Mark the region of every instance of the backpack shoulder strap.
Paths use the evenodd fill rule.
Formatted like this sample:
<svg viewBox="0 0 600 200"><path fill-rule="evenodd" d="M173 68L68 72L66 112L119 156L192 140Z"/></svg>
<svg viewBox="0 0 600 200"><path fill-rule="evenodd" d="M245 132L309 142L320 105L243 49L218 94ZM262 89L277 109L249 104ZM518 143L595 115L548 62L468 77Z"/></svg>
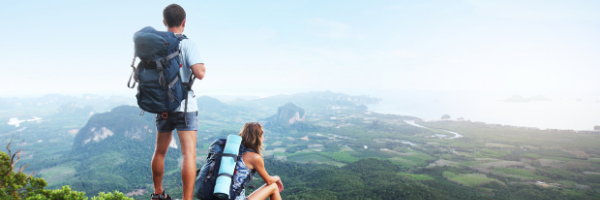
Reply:
<svg viewBox="0 0 600 200"><path fill-rule="evenodd" d="M188 37L186 35L182 34L174 33L176 34L174 34L176 38L180 41L185 40L183 39L188 39Z"/></svg>
<svg viewBox="0 0 600 200"><path fill-rule="evenodd" d="M191 73L190 79L189 79L187 83L183 82L183 78L182 81L182 83L187 86L188 90L192 90L192 86L195 79L195 74ZM175 33L175 38L179 40L180 42L184 40L185 39L189 39L186 35L182 34L179 34ZM181 53L182 53L180 48L179 51Z"/></svg>
<svg viewBox="0 0 600 200"><path fill-rule="evenodd" d="M253 150L248 148L245 148L241 143L240 145L239 152L237 157L237 161L238 160L242 159L243 154L247 153L248 152L252 152L257 153Z"/></svg>
<svg viewBox="0 0 600 200"><path fill-rule="evenodd" d="M257 170L252 170L252 173L249 173L245 180L242 183L240 187L236 190L233 191L239 196L241 193L251 181L253 178L254 174L256 171ZM240 157L244 156L242 155L248 152L252 152L257 153L253 150L248 148L246 148L242 145L240 145L240 152L238 156L238 160L243 158Z"/></svg>
<svg viewBox="0 0 600 200"><path fill-rule="evenodd" d="M136 57L134 54L133 60L131 66L133 70L129 80L127 84L128 88L133 89L136 85L137 82L139 82L139 80L136 67L134 66L136 58ZM131 85L131 82L133 78L134 80L133 85Z"/></svg>

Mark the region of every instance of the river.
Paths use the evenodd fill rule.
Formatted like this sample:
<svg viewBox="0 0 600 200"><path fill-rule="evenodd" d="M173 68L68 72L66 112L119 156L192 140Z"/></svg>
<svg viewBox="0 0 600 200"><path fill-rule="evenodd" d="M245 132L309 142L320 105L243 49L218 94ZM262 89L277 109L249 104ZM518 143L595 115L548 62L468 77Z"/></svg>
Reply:
<svg viewBox="0 0 600 200"><path fill-rule="evenodd" d="M405 120L404 122L411 125L422 128L432 129L436 129L437 128L433 128L427 127L417 124L412 120ZM437 130L441 130L449 133L454 134L454 136L447 139L453 139L462 137L464 136L456 132L441 129L437 129ZM443 137L444 136L439 136L439 134L435 134L439 137Z"/></svg>

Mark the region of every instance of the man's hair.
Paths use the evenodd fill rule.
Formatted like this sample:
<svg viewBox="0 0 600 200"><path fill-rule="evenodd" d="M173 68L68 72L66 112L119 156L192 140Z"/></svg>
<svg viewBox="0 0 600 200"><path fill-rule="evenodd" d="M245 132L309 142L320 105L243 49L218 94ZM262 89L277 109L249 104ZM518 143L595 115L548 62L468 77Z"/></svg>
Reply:
<svg viewBox="0 0 600 200"><path fill-rule="evenodd" d="M257 122L249 122L251 123L246 123L241 130L239 134L242 138L242 142L241 142L244 147L247 148L254 150L255 152L260 154L263 149L262 148L262 143L260 139L264 133L262 129L262 126Z"/></svg>
<svg viewBox="0 0 600 200"><path fill-rule="evenodd" d="M182 23L185 18L186 20L186 15L185 11L180 5L176 4L169 4L163 11L163 17L166 22L166 23L169 28L174 27L180 26Z"/></svg>

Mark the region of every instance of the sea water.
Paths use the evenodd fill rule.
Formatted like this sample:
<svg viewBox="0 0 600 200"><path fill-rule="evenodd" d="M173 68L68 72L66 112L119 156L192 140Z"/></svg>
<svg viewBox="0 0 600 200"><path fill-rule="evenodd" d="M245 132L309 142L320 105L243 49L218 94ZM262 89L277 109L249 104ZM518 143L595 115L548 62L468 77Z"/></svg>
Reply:
<svg viewBox="0 0 600 200"><path fill-rule="evenodd" d="M541 94L552 100L550 101L508 102L503 100L516 94L511 92L496 93L470 92L453 92L445 91L441 92L429 91L388 91L368 94L372 97L378 97L383 100L377 104L367 104L369 110L377 112L412 116L427 120L435 120L440 119L442 115L446 114L450 115L451 119L463 118L464 120L477 121L493 124L498 124L549 129L593 130L594 125L600 125L600 95L592 95L578 94L574 95L548 94ZM527 98L540 93L522 94L517 94Z"/></svg>

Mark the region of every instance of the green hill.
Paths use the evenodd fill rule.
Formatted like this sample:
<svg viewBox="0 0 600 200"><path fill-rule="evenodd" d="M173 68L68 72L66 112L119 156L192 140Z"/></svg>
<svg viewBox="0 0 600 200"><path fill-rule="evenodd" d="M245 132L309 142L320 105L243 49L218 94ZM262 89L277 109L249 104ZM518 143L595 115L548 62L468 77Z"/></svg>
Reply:
<svg viewBox="0 0 600 200"><path fill-rule="evenodd" d="M275 123L281 126L291 125L297 123L301 123L305 121L305 113L304 109L301 108L290 102L278 108L278 111L276 116L275 117Z"/></svg>
<svg viewBox="0 0 600 200"><path fill-rule="evenodd" d="M272 131L278 131L283 133L287 132L291 130L306 130L312 127L306 122L305 115L306 114L304 109L297 106L293 103L290 102L280 107L277 110L277 114L267 118L267 123L265 124L265 128Z"/></svg>
<svg viewBox="0 0 600 200"><path fill-rule="evenodd" d="M56 114L58 116L68 116L85 117L89 117L94 112L94 108L91 106L80 106L76 103L72 102L71 103L67 103L60 106L57 111Z"/></svg>
<svg viewBox="0 0 600 200"><path fill-rule="evenodd" d="M155 123L153 114L147 114L139 117L140 109L132 106L121 106L111 110L111 112L96 114L91 117L85 127L81 128L75 137L71 151L58 159L48 160L38 166L36 171L40 171L41 176L48 180L50 188L68 184L76 191L83 191L87 194L96 194L102 191L122 191L126 193L134 189L143 188L152 183L150 163L154 150L156 135ZM165 173L170 174L165 177L165 185L169 185L171 180L175 185L175 180L179 175L177 161L181 154L179 149L170 148L165 159Z"/></svg>
<svg viewBox="0 0 600 200"><path fill-rule="evenodd" d="M336 93L329 91L311 91L311 92L288 95L277 95L264 98L248 100L238 99L229 103L230 105L246 109L245 111L252 112L259 118L265 118L276 114L274 111L281 105L291 102L296 105L306 110L317 111L326 110L331 107L349 107L354 108L357 106L365 104L377 104L382 99L370 97L365 95L357 96L353 96L340 93Z"/></svg>

